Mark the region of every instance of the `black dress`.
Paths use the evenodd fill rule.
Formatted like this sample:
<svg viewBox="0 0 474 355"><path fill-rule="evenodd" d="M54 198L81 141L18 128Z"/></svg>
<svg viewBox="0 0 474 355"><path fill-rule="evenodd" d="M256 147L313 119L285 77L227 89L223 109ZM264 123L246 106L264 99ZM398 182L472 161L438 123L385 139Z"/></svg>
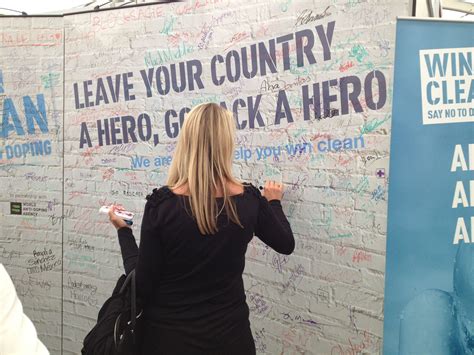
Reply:
<svg viewBox="0 0 474 355"><path fill-rule="evenodd" d="M217 224L219 231L214 235L202 235L190 213L189 197L175 194L166 186L153 191L147 198L142 224L140 245L138 249L130 228L120 228L118 233L126 274L136 267L137 291L145 304L144 312L145 326L142 354L149 355L206 355L210 354L241 355L255 354L255 347L249 325L249 309L246 303L242 275L244 270L247 245L254 234L278 253L291 254L295 244L291 228L278 200L267 201L256 187L245 184L243 193L231 197L235 202L242 228L228 219L224 209L218 218ZM222 207L223 199L217 198L218 207Z"/></svg>

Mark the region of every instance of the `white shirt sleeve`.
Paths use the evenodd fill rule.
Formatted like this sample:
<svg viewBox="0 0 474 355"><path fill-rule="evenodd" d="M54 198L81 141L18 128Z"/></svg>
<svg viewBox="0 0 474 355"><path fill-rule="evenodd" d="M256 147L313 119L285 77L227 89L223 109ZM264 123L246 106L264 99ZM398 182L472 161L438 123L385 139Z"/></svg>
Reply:
<svg viewBox="0 0 474 355"><path fill-rule="evenodd" d="M50 355L47 349L38 338L36 330L33 324L30 320L23 312L22 306L10 277L2 264L0 264L0 351L0 355Z"/></svg>

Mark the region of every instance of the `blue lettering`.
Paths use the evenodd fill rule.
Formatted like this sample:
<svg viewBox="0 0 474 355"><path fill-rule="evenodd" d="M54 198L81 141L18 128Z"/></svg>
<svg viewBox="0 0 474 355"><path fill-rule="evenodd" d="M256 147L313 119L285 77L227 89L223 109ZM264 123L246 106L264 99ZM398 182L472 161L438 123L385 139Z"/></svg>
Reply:
<svg viewBox="0 0 474 355"><path fill-rule="evenodd" d="M342 146L342 142L338 139L334 140L332 144L332 148L336 151L339 151L340 150Z"/></svg>
<svg viewBox="0 0 474 355"><path fill-rule="evenodd" d="M365 148L365 144L363 136L359 136L359 137L354 139L354 146L356 149L360 147L358 146L357 142L360 141L361 145L361 148Z"/></svg>
<svg viewBox="0 0 474 355"><path fill-rule="evenodd" d="M291 110L289 106L288 101L285 90L280 90L278 94L277 104L275 116L275 125L279 125L282 118L286 118L288 122L289 123L293 122L293 120ZM282 105L284 109L282 112Z"/></svg>
<svg viewBox="0 0 474 355"><path fill-rule="evenodd" d="M0 137L4 138L8 138L10 131L16 131L18 135L23 135L25 134L17 113L16 109L11 98L6 98L3 103L2 127ZM11 116L13 123L9 123L9 117Z"/></svg>
<svg viewBox="0 0 474 355"><path fill-rule="evenodd" d="M442 78L446 75L446 70L448 62L449 54L450 53L444 53L442 63L441 61L440 54L436 53L431 57L428 53L424 55L425 63L428 70L429 75L432 79L436 75L437 70Z"/></svg>
<svg viewBox="0 0 474 355"><path fill-rule="evenodd" d="M139 167L145 166L145 167L149 166L149 159L142 157L134 156L136 157L131 157L131 163L132 169L141 168Z"/></svg>
<svg viewBox="0 0 474 355"><path fill-rule="evenodd" d="M37 96L38 110L35 106L29 96L24 96L23 100L25 111L27 125L29 134L34 134L35 130L34 126L33 119L35 119L42 133L48 133L48 126L44 98L44 94L38 94Z"/></svg>
<svg viewBox="0 0 474 355"><path fill-rule="evenodd" d="M225 79L224 75L221 75L218 79L217 75L216 62L223 63L224 61L223 57L220 55L215 55L211 60L211 75L212 81L214 85L218 86L222 85Z"/></svg>
<svg viewBox="0 0 474 355"><path fill-rule="evenodd" d="M318 143L318 150L321 152L327 152L328 148L327 150L327 145L326 141L321 141L319 142ZM323 148L322 146L324 143L325 147Z"/></svg>
<svg viewBox="0 0 474 355"><path fill-rule="evenodd" d="M455 83L455 102L458 103L465 103L465 99L460 97L462 96L461 95L465 93L465 91L462 87L462 86L465 82L465 80L456 80Z"/></svg>
<svg viewBox="0 0 474 355"><path fill-rule="evenodd" d="M472 51L468 51L467 53L459 53L459 75L462 76L466 75L467 76L471 76L473 75L472 66ZM467 55L467 59L466 57L465 55Z"/></svg>
<svg viewBox="0 0 474 355"><path fill-rule="evenodd" d="M170 123L170 116L171 116L176 119L177 115L176 111L175 111L171 109L171 110L166 111L165 116L165 124L166 132L169 138L176 138L179 132L179 124L176 122Z"/></svg>
<svg viewBox="0 0 474 355"><path fill-rule="evenodd" d="M440 99L439 97L438 97L433 100L433 96L432 95L433 87L438 88L439 88L439 84L435 81L430 81L432 82L429 82L426 89L427 91L427 98L428 102L432 105L435 105L439 103Z"/></svg>

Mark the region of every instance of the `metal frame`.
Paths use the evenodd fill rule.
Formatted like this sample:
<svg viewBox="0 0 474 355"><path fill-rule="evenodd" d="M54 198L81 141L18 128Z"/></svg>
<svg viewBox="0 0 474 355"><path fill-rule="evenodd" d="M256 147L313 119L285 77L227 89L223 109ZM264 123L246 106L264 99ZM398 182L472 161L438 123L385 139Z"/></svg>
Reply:
<svg viewBox="0 0 474 355"><path fill-rule="evenodd" d="M444 9L456 11L466 13L472 15L474 15L474 4L460 1L458 0L443 0L443 6L442 6Z"/></svg>

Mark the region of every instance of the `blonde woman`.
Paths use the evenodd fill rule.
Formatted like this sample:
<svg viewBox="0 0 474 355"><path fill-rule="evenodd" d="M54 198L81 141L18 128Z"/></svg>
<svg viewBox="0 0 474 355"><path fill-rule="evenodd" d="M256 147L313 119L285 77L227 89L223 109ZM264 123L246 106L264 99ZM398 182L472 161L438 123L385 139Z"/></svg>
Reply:
<svg viewBox="0 0 474 355"><path fill-rule="evenodd" d="M249 324L249 309L246 303L242 277L247 246L254 234L278 253L289 254L293 252L295 243L290 225L281 208L282 185L271 181L266 181L263 196L254 185L241 183L232 174L235 126L232 113L213 103L198 105L188 114L184 122L170 169L166 186L154 190L147 198L141 229L140 247L138 248L130 228L112 212L108 215L117 229L126 273L136 268L137 290L144 303L145 330L142 353L147 355L160 354L192 355L196 354L255 355L255 346Z"/></svg>

